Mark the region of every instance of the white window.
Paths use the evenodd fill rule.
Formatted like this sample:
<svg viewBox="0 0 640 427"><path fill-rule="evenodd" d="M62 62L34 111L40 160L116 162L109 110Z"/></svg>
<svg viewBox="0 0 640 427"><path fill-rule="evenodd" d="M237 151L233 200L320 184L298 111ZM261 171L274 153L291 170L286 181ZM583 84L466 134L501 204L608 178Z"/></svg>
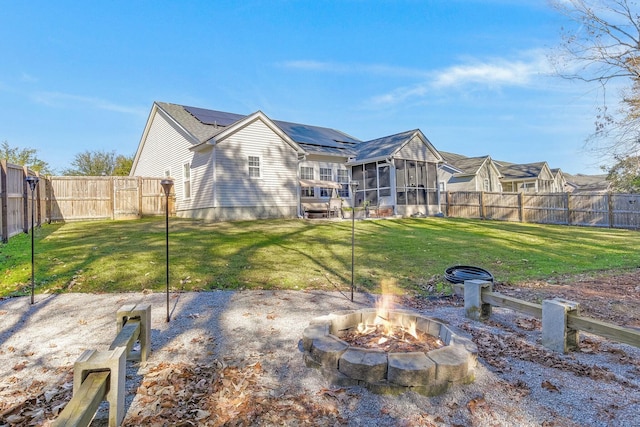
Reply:
<svg viewBox="0 0 640 427"><path fill-rule="evenodd" d="M261 160L259 156L248 156L248 169L249 177L252 178L261 178Z"/></svg>
<svg viewBox="0 0 640 427"><path fill-rule="evenodd" d="M537 187L535 182L524 182L522 186L523 192L530 193L537 193Z"/></svg>
<svg viewBox="0 0 640 427"><path fill-rule="evenodd" d="M446 190L446 182L444 181L440 181L439 184L439 191L441 192L445 192Z"/></svg>
<svg viewBox="0 0 640 427"><path fill-rule="evenodd" d="M184 199L190 199L191 197L190 175L190 163L184 163L183 166L183 193Z"/></svg>
<svg viewBox="0 0 640 427"><path fill-rule="evenodd" d="M489 192L490 190L490 183L489 179L484 179L483 188L485 192Z"/></svg>
<svg viewBox="0 0 640 427"><path fill-rule="evenodd" d="M300 171L300 178L302 179L306 179L313 180L314 178L314 171L313 167L309 167L301 166Z"/></svg>
<svg viewBox="0 0 640 427"><path fill-rule="evenodd" d="M341 184L341 187L338 192L339 197L349 198L349 174L348 170L338 169L337 172L337 182Z"/></svg>
<svg viewBox="0 0 640 427"><path fill-rule="evenodd" d="M320 168L320 180L325 181L333 181L332 170L331 168ZM331 197L332 192L332 188L322 187L320 189L320 197Z"/></svg>
<svg viewBox="0 0 640 427"><path fill-rule="evenodd" d="M320 180L325 181L331 181L333 180L332 173L332 169L330 168L320 168Z"/></svg>
<svg viewBox="0 0 640 427"><path fill-rule="evenodd" d="M301 197L314 197L315 192L314 191L314 187L301 187Z"/></svg>

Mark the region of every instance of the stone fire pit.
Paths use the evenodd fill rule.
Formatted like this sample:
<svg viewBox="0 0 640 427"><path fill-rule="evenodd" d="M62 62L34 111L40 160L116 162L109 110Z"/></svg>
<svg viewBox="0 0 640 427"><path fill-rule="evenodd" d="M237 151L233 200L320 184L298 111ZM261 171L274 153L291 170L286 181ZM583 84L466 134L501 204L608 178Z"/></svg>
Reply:
<svg viewBox="0 0 640 427"><path fill-rule="evenodd" d="M362 385L377 393L396 393L412 390L425 395L436 395L444 393L451 385L469 383L474 381L477 355L477 347L472 341L457 334L448 326L438 321L407 310L389 310L384 316L394 326L408 327L411 322L415 322L416 329L438 338L444 343L443 347L425 352L388 352L376 349L368 349L356 347L341 339L348 332L355 330L359 324L372 325L378 315L377 309L339 311L313 319L303 333L302 341L305 360L308 366L319 368L332 384L340 386Z"/></svg>

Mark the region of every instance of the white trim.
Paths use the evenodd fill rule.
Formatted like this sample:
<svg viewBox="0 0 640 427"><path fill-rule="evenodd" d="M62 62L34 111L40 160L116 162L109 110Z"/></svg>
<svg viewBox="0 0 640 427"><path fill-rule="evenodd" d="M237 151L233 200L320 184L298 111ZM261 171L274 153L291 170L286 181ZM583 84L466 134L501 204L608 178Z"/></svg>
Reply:
<svg viewBox="0 0 640 427"><path fill-rule="evenodd" d="M248 177L251 179L262 179L263 175L262 170L263 161L262 160L262 156L256 155L247 155L247 164L248 170L247 168ZM256 166L251 164L252 158L257 160L258 163L257 168L258 172L258 176L253 176L252 174L252 170L255 171L256 167Z"/></svg>

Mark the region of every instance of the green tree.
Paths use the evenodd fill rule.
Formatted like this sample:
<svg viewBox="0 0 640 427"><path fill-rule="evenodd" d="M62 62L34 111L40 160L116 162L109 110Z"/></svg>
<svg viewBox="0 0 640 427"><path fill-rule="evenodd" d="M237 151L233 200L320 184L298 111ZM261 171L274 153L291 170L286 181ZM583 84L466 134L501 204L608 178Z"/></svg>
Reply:
<svg viewBox="0 0 640 427"><path fill-rule="evenodd" d="M10 163L28 167L32 170L44 175L51 175L52 171L49 166L48 163L38 158L36 149L14 147L10 146L7 141L3 141L0 145L0 159L5 159Z"/></svg>
<svg viewBox="0 0 640 427"><path fill-rule="evenodd" d="M133 156L118 155L115 160L115 163L113 171L113 176L128 176L131 170L133 163Z"/></svg>
<svg viewBox="0 0 640 427"><path fill-rule="evenodd" d="M134 158L121 155L116 156L115 151L108 152L99 150L91 151L88 150L83 152L76 154L71 164L72 168L65 169L62 175L83 176L101 176L124 175L128 175Z"/></svg>

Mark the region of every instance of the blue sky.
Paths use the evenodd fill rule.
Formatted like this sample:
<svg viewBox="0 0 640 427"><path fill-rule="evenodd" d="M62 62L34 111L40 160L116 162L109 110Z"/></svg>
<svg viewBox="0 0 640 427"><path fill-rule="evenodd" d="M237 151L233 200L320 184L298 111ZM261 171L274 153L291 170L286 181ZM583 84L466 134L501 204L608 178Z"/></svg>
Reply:
<svg viewBox="0 0 640 427"><path fill-rule="evenodd" d="M569 173L601 173L595 158L584 149L585 138L593 131L594 110L598 103L597 88L555 77L546 57L560 43L560 28L569 24L543 0L520 0L254 1L23 1L0 0L0 140L15 146L32 148L58 172L70 166L75 154L88 150L105 150L133 156L154 100L244 114L260 110L274 119L335 128L364 140L420 128L437 149L471 156L490 155L495 159L519 163L544 161Z"/></svg>

